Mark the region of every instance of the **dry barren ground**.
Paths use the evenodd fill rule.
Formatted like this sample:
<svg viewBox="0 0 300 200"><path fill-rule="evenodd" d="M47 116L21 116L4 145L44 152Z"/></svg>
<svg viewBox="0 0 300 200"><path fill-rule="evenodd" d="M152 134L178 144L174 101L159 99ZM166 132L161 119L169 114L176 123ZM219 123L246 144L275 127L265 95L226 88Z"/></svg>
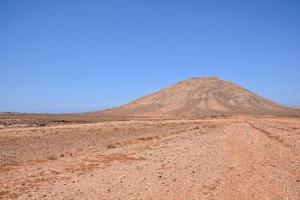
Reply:
<svg viewBox="0 0 300 200"><path fill-rule="evenodd" d="M115 199L219 199L225 200L242 199L277 199L300 200L300 120L295 118L234 118L232 119L193 120L136 120L103 122L88 124L48 125L40 127L1 127L0 132L0 198L7 199Z"/></svg>

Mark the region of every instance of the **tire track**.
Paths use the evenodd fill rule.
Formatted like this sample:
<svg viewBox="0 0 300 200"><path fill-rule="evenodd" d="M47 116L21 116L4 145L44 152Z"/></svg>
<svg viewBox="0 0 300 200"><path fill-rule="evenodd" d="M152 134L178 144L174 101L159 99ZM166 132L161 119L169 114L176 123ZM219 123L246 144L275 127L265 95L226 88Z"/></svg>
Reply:
<svg viewBox="0 0 300 200"><path fill-rule="evenodd" d="M290 149L292 149L292 146L288 144L285 143L283 139L282 139L278 136L271 135L273 134L269 132L264 129L261 128L256 126L250 122L246 120L243 121L254 129L258 131L266 136L270 139Z"/></svg>

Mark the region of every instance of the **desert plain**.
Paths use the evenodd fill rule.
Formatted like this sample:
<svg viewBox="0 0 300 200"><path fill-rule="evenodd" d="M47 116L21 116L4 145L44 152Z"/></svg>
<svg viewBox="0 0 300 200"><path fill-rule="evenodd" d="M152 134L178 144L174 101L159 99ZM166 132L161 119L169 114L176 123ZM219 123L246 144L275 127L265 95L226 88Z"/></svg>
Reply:
<svg viewBox="0 0 300 200"><path fill-rule="evenodd" d="M300 199L300 118L294 117L257 117L251 116L217 117L175 119L159 118L137 118L79 121L75 119L69 121L61 120L44 120L39 118L35 121L28 116L21 117L2 115L0 131L0 199L179 199L214 199L233 200L262 199L279 200L284 199L295 200Z"/></svg>

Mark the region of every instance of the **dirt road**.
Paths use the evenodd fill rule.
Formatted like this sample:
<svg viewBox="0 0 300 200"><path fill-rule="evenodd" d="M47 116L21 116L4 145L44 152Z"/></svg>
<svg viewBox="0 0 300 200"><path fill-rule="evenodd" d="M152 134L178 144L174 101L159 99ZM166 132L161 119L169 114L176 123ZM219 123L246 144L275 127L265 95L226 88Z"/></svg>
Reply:
<svg viewBox="0 0 300 200"><path fill-rule="evenodd" d="M241 199L271 199L278 200L283 199L296 200L300 199L300 120L291 118L236 118L232 119L194 120L150 120L106 122L90 124L80 124L17 128L0 128L0 198L7 199L15 198L22 199L171 199L222 199L226 200Z"/></svg>

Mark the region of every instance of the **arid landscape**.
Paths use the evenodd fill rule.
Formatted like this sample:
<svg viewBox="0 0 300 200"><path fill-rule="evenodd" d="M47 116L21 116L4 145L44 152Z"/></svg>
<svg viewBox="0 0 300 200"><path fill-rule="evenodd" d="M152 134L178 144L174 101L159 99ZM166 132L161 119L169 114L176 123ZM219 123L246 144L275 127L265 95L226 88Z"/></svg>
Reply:
<svg viewBox="0 0 300 200"><path fill-rule="evenodd" d="M293 109L278 105L236 85L216 78L188 79L187 80L118 108L99 112L63 115L4 113L0 114L0 199L173 199L242 200L262 199L279 200L300 200L300 126L299 109Z"/></svg>
<svg viewBox="0 0 300 200"><path fill-rule="evenodd" d="M300 0L215 1L201 0L128 1L120 0L105 1L63 0L0 0L0 200L192 200L300 200L300 19Z"/></svg>

